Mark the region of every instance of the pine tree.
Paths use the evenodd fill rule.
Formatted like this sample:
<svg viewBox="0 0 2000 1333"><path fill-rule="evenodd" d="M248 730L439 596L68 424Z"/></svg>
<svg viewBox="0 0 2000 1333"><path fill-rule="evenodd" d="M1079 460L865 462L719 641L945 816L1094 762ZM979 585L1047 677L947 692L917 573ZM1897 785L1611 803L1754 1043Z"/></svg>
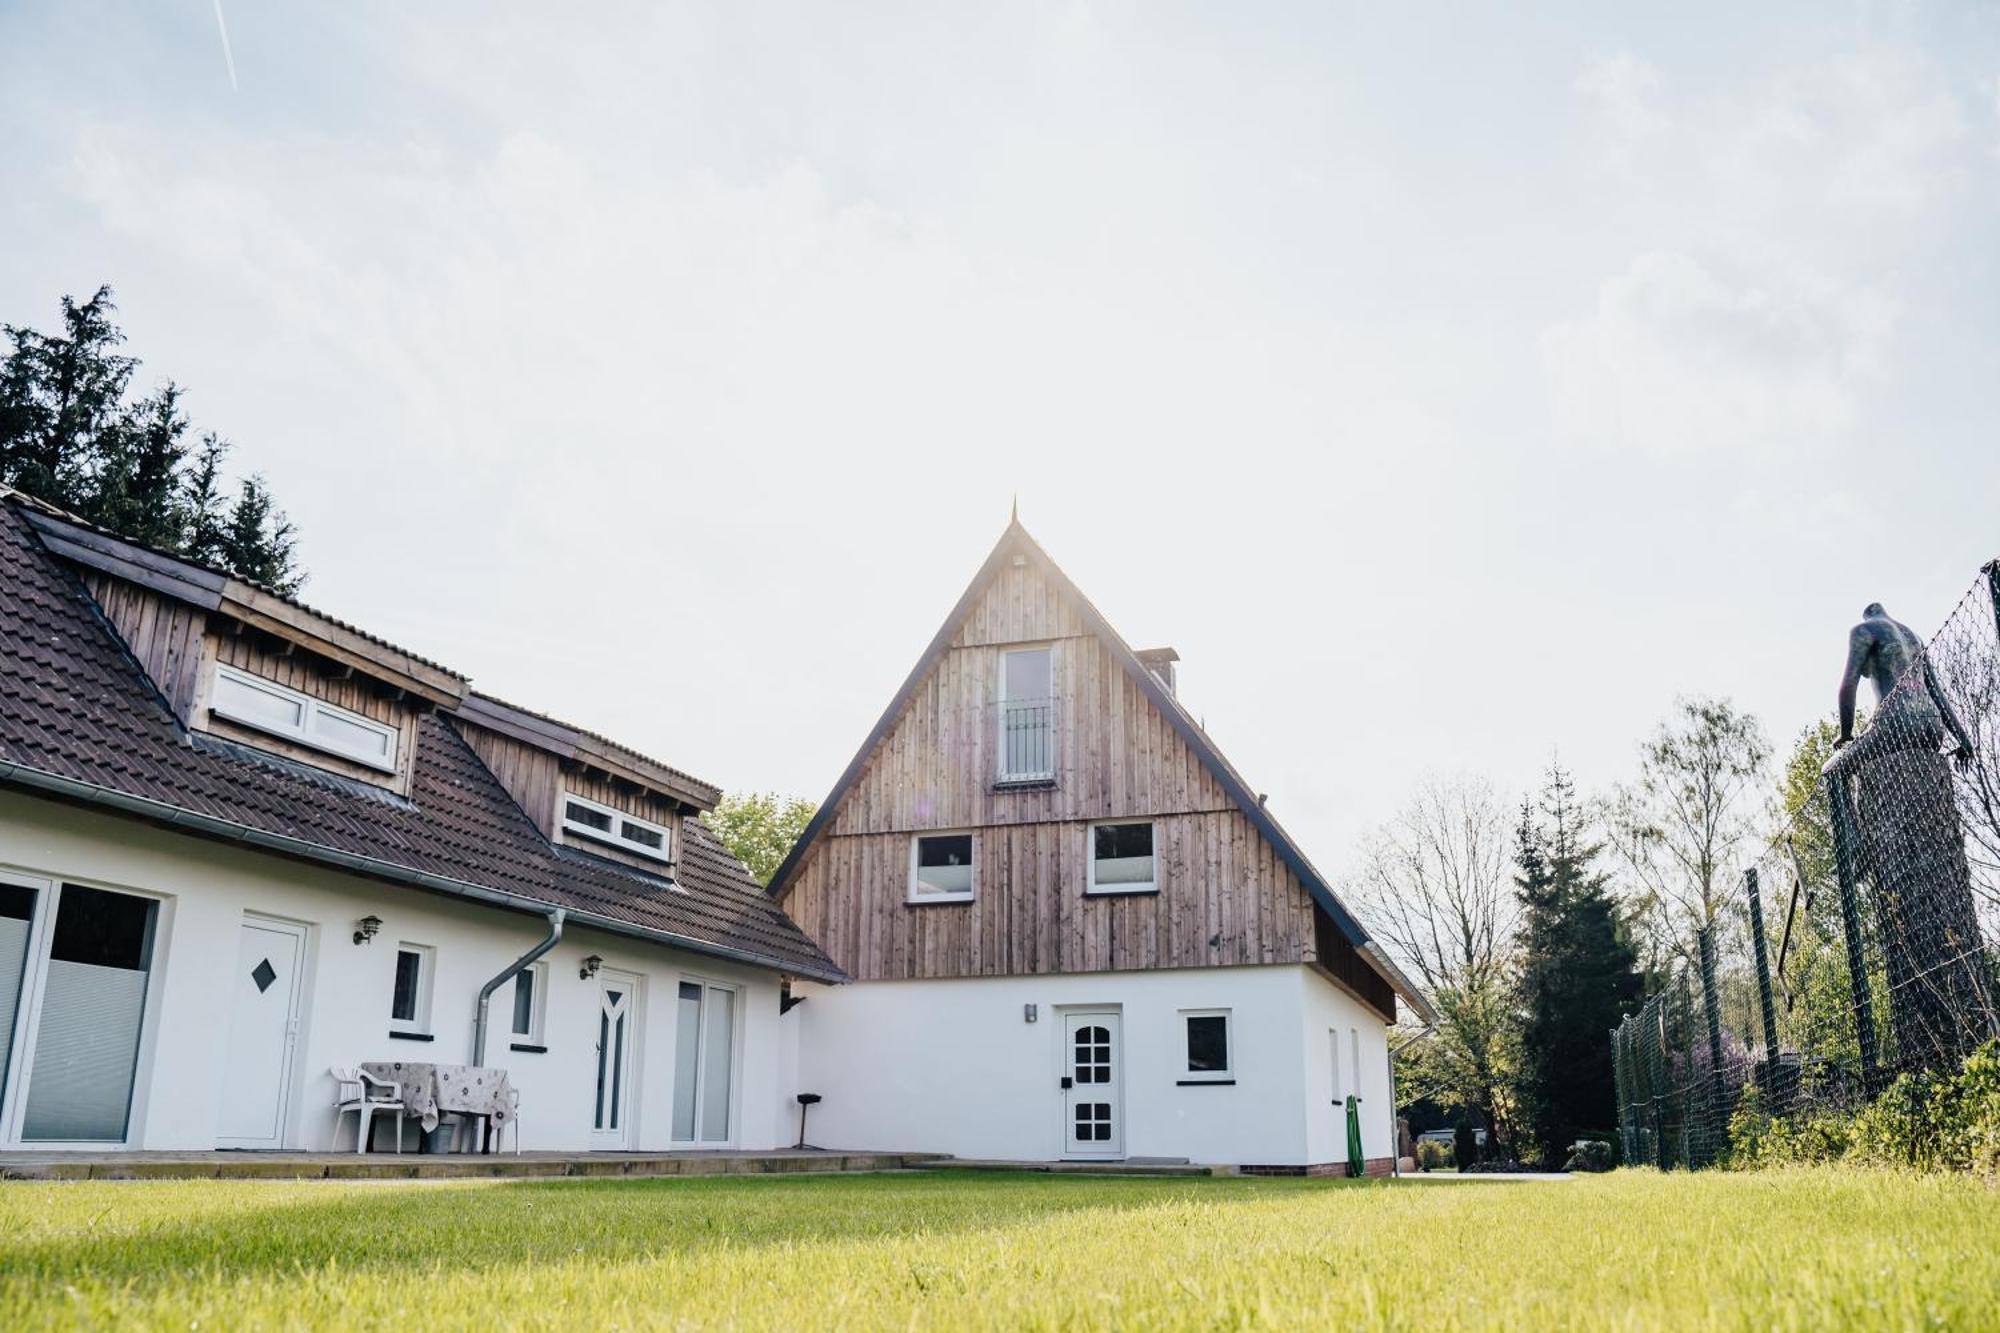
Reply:
<svg viewBox="0 0 2000 1333"><path fill-rule="evenodd" d="M180 389L171 382L127 411L116 430L108 433L77 511L81 516L98 525L159 548L175 550L184 538L187 517L182 506L181 472L190 452L184 438L189 419L179 410Z"/></svg>
<svg viewBox="0 0 2000 1333"><path fill-rule="evenodd" d="M298 582L293 568L296 537L292 524L276 509L261 477L253 475L242 482L238 497L229 514L222 536L223 563L240 577L286 594L295 590Z"/></svg>
<svg viewBox="0 0 2000 1333"><path fill-rule="evenodd" d="M296 531L276 505L260 475L243 481L232 505L225 497L222 464L230 446L210 431L193 450L187 444L188 419L180 407L182 390L171 382L145 398L127 404L126 394L139 362L114 351L123 341L108 285L82 304L63 298L64 332L52 337L26 327L4 325L13 348L0 363L0 484L11 485L99 526L149 545L226 570L283 593L295 592L304 579L296 561Z"/></svg>
<svg viewBox="0 0 2000 1333"><path fill-rule="evenodd" d="M94 463L123 420L122 398L138 362L111 350L123 342L123 334L111 320L116 309L109 286L103 286L81 306L66 295L62 301L64 334L52 337L22 326L4 326L13 347L0 374L0 480L61 507L78 510L87 501Z"/></svg>
<svg viewBox="0 0 2000 1333"><path fill-rule="evenodd" d="M1557 1167L1580 1131L1608 1132L1615 1121L1615 1100L1608 1032L1639 1000L1643 988L1636 957L1604 875L1594 867L1602 846L1591 839L1590 816L1566 770L1553 764L1537 810L1524 803L1516 848L1516 888L1523 910L1518 998L1523 1016L1517 1097L1519 1119L1543 1164Z"/></svg>

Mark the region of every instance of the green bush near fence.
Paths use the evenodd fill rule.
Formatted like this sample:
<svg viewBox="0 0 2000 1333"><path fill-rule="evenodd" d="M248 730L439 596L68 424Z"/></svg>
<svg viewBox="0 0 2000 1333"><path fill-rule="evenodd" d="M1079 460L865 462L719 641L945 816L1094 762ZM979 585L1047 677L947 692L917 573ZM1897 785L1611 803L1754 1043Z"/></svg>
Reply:
<svg viewBox="0 0 2000 1333"><path fill-rule="evenodd" d="M1831 1162L1932 1171L1969 1171L1989 1179L2000 1178L2000 1042L1988 1042L1967 1058L1959 1072L1946 1076L1924 1073L1899 1075L1871 1104L1849 1115L1820 1110L1793 1116L1773 1115L1759 1089L1747 1086L1729 1124L1729 1164L1742 1168Z"/></svg>

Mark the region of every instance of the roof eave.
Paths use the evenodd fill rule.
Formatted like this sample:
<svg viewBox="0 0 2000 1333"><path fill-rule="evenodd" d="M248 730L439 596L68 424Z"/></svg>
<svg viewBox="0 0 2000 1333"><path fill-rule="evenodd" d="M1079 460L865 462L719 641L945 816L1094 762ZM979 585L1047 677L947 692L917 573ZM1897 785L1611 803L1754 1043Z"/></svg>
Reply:
<svg viewBox="0 0 2000 1333"><path fill-rule="evenodd" d="M276 833L1 759L0 782L39 794L110 809L173 828L330 866L365 876L508 909L542 916L561 908L571 923L791 975L838 984L850 979L829 961L825 967L782 959L608 917L558 903L554 903Z"/></svg>

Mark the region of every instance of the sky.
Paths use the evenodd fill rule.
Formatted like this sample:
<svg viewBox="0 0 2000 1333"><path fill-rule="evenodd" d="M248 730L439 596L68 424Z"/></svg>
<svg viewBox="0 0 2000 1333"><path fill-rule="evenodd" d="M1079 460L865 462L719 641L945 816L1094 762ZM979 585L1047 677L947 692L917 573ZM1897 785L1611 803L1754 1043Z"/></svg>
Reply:
<svg viewBox="0 0 2000 1333"><path fill-rule="evenodd" d="M1363 6L1332 4L553 5L0 2L0 322L53 325L61 296L113 283L144 386L172 376L197 423L235 440L239 465L262 472L301 532L310 603L470 675L478 688L600 731L727 788L823 795L1005 526L1010 507L1133 645L1178 648L1183 698L1320 865L1338 871L1426 777L1476 773L1517 794L1558 754L1588 790L1621 780L1677 694L1722 695L1757 713L1780 744L1832 707L1848 627L1872 599L1928 634L2000 547L2000 11L1988 5Z"/></svg>

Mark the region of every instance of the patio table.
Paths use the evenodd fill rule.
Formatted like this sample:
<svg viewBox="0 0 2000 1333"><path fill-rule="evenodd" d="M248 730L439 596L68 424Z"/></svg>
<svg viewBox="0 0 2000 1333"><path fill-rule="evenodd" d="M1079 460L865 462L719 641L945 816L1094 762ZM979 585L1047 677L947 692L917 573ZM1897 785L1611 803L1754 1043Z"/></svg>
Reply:
<svg viewBox="0 0 2000 1333"><path fill-rule="evenodd" d="M405 1113L418 1118L426 1132L435 1131L444 1112L485 1118L490 1130L484 1141L497 1143L499 1129L513 1116L508 1071L498 1068L423 1062L377 1062L364 1062L361 1068L372 1077L396 1085Z"/></svg>

